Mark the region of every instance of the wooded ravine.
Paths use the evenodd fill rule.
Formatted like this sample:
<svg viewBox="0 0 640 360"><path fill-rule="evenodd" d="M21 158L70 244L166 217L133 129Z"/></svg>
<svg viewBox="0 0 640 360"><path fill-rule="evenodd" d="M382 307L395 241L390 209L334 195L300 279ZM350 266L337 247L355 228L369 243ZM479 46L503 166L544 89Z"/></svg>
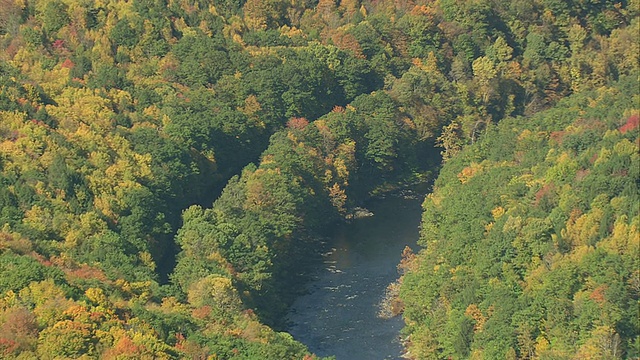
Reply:
<svg viewBox="0 0 640 360"><path fill-rule="evenodd" d="M405 356L412 359L633 359L640 357L639 297L640 293L640 134L640 2L599 0L341 0L0 0L0 359L318 359L284 330L285 314L309 278L308 267L320 257L324 236L370 197L405 184L436 179L424 201L418 252L405 251L393 289L393 309L404 318Z"/></svg>

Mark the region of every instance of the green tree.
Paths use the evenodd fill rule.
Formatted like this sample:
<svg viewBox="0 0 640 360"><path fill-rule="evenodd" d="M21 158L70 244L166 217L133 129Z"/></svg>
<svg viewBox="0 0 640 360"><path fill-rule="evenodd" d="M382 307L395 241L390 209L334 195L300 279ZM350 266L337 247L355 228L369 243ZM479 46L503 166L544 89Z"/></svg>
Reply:
<svg viewBox="0 0 640 360"><path fill-rule="evenodd" d="M67 11L68 7L65 3L56 0L52 0L45 3L43 8L37 13L43 25L43 29L49 34L53 34L69 23L70 19Z"/></svg>

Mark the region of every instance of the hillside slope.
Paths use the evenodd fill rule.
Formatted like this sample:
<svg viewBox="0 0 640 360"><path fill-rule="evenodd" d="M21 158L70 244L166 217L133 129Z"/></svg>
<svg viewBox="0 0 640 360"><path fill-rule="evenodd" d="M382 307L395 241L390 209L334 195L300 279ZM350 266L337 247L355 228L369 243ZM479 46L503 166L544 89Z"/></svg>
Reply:
<svg viewBox="0 0 640 360"><path fill-rule="evenodd" d="M312 357L300 343L264 324L276 324L296 289L294 281L316 249L318 231L337 220L377 185L425 170L424 150L436 143L449 160L506 117L528 116L552 107L571 93L603 88L638 71L638 1L512 1L244 0L0 0L0 358L155 358L296 359ZM525 148L519 157L539 159L536 149ZM628 114L602 121L610 128ZM614 330L627 342L629 330ZM555 194L564 188L556 185L544 191ZM591 209L583 204L575 221ZM609 182L589 186L599 190Z"/></svg>
<svg viewBox="0 0 640 360"><path fill-rule="evenodd" d="M554 108L531 117L506 119L486 132L479 141L452 158L444 165L431 193L424 202L421 243L424 248L418 255L405 259L401 293L405 306L409 354L416 359L470 358L477 359L517 358L522 359L632 359L638 357L640 274L639 196L640 166L638 114L639 98L637 76L631 76L611 85L574 95L562 101Z"/></svg>

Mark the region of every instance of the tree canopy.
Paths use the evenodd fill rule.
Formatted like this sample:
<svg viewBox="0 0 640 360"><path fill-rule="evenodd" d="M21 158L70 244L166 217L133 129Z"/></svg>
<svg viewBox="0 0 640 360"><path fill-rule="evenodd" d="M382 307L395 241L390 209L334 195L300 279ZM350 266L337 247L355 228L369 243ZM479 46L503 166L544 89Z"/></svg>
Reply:
<svg viewBox="0 0 640 360"><path fill-rule="evenodd" d="M373 1L85 0L0 0L0 358L145 358L314 359L304 346L278 330L283 314L304 279L304 268L317 254L320 235L378 187L423 173L435 161L424 155L435 146L445 162L433 193L425 202L422 243L425 248L401 280L409 349L415 358L630 358L638 356L637 300L638 92L638 1Z"/></svg>

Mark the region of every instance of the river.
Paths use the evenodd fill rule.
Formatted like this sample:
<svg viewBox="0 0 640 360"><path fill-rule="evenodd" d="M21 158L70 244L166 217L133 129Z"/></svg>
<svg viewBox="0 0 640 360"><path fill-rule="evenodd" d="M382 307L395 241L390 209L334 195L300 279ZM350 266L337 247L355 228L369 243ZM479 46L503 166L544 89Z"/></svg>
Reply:
<svg viewBox="0 0 640 360"><path fill-rule="evenodd" d="M308 346L310 351L320 356L335 356L336 360L367 360L400 359L402 351L399 339L399 332L403 325L401 317L385 319L378 317L379 305L385 293L386 287L398 277L397 266L405 245L415 249L419 231L422 197L407 192L370 200L365 206L375 215L353 220L349 223L337 225L328 243L330 250L323 257L323 262L316 271L313 280L307 284L307 294L296 299L288 315L288 330L294 338Z"/></svg>

